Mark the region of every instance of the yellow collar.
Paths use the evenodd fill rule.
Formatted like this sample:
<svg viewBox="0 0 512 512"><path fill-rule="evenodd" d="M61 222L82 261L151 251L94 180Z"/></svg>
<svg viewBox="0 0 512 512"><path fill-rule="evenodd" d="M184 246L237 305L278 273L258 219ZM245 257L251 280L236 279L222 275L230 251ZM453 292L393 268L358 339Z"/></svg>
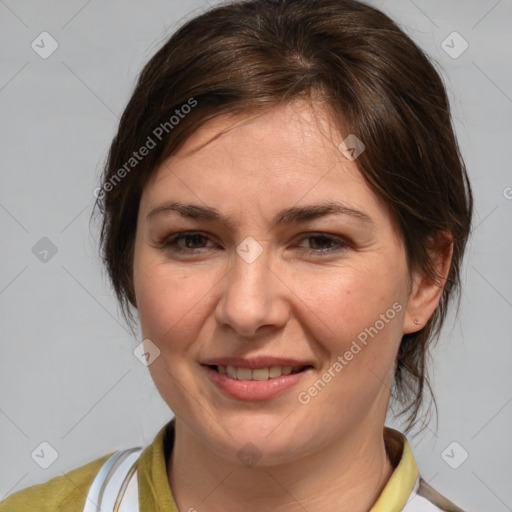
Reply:
<svg viewBox="0 0 512 512"><path fill-rule="evenodd" d="M418 476L418 468L407 440L403 434L389 427L384 427L384 439L387 453L391 461L395 468L389 480L377 501L369 512L387 512L391 510L401 510L406 504L414 488L415 483Z"/></svg>

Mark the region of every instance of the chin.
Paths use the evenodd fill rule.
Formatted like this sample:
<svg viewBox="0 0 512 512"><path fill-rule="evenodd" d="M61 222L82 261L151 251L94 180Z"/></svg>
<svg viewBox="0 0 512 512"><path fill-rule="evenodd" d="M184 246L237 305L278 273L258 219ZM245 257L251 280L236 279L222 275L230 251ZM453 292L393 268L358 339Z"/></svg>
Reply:
<svg viewBox="0 0 512 512"><path fill-rule="evenodd" d="M237 461L244 465L272 466L291 461L299 456L304 448L301 442L304 438L304 431L299 426L284 419L289 412L274 414L265 413L260 415L252 413L246 414L238 412L230 418L228 414L224 414L215 427L209 428L202 433L208 437L205 441L216 454L224 458Z"/></svg>

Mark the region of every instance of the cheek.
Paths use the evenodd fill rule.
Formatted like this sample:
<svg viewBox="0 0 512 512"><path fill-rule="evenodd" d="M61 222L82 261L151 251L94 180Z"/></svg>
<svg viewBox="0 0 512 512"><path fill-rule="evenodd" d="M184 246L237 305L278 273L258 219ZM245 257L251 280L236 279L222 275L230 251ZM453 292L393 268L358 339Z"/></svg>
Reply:
<svg viewBox="0 0 512 512"><path fill-rule="evenodd" d="M314 337L328 349L333 358L348 349L353 340L359 338L364 341L365 335L371 340L378 335L396 339L401 337L401 319L405 308L406 272L399 263L392 269L388 270L383 266L370 264L333 269L329 272L302 275L293 286L302 302L303 319L309 318Z"/></svg>
<svg viewBox="0 0 512 512"><path fill-rule="evenodd" d="M135 290L142 333L144 337L152 340L163 351L178 350L181 344L186 343L188 338L194 334L195 327L200 328L198 316L204 312L204 308L208 306L208 292L212 292L212 284L216 282L202 272L184 272L175 266L154 262L147 258L143 266L135 266Z"/></svg>

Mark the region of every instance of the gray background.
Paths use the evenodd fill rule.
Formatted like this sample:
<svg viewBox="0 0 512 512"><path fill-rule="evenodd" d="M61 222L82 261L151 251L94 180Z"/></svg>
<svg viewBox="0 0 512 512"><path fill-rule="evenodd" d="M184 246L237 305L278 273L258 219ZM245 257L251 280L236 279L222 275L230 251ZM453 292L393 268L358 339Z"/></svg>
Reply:
<svg viewBox="0 0 512 512"><path fill-rule="evenodd" d="M115 450L150 443L159 428L173 416L158 394L147 369L132 353L139 342L126 331L97 257L97 227L89 222L97 180L112 136L142 65L177 25L207 7L203 1L100 1L0 0L0 112L1 167L0 212L2 247L0 274L1 355L0 362L0 499L17 490L46 480ZM434 354L434 389L439 403L440 422L410 441L424 478L467 511L512 511L512 362L512 289L511 254L512 180L510 164L512 74L510 64L512 2L508 0L458 1L393 0L372 3L392 16L438 62L450 94L455 125L474 189L476 202L475 228L463 270L464 286L459 317L450 316ZM444 51L441 43L455 30L470 44L467 50L455 60ZM30 46L43 31L48 31L60 47L44 60ZM30 455L46 440L60 455L47 469L42 469ZM48 237L58 250L41 261L31 250L42 237ZM465 450L470 455L456 470L449 466L461 462Z"/></svg>

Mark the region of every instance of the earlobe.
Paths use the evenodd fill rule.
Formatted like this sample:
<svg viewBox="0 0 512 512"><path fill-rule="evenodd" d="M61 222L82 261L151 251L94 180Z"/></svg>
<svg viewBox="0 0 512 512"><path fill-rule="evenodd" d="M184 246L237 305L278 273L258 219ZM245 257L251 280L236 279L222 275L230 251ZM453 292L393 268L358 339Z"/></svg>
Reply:
<svg viewBox="0 0 512 512"><path fill-rule="evenodd" d="M431 245L429 252L431 258L433 275L426 275L419 272L414 273L411 293L407 305L404 320L403 333L407 334L419 331L428 321L436 309L442 296L443 290L450 271L453 252L453 238L450 232L444 231L440 231L430 239Z"/></svg>

